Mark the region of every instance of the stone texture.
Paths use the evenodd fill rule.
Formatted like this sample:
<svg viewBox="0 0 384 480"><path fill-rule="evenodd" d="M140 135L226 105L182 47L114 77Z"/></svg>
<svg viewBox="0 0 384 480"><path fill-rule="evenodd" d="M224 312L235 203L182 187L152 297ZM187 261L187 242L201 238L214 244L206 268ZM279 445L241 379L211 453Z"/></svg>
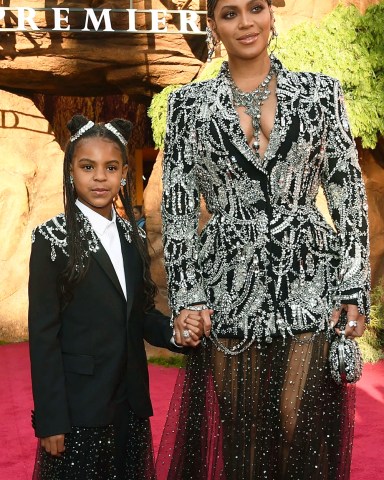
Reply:
<svg viewBox="0 0 384 480"><path fill-rule="evenodd" d="M202 65L202 59L206 56L203 36L189 35L179 35L177 25L170 24L168 30L171 34L156 35L150 34L130 34L101 32L57 33L30 32L26 34L13 32L2 36L0 43L0 63L1 69L0 88L15 88L24 90L62 95L102 95L120 93L150 95L171 83L186 83L194 78ZM129 8L130 1L63 1L47 0L43 1L26 0L21 3L26 7L56 7ZM150 8L164 10L167 3L169 9L176 9L172 2L133 0L133 6L137 9L146 9ZM81 14L70 17L71 28L83 28L85 22ZM43 13L39 13L35 18L36 25L42 28L48 23ZM142 14L138 15L137 28L144 25L149 20ZM124 16L120 15L122 22L114 27L123 29L128 27ZM190 8L199 9L201 1L193 0ZM10 6L21 6L20 2L10 1Z"/></svg>
<svg viewBox="0 0 384 480"><path fill-rule="evenodd" d="M1 204L0 221L0 340L19 340L27 337L27 290L28 268L31 240L31 232L33 227L62 210L62 152L53 135L49 124L30 99L0 90L1 117L0 122L0 200Z"/></svg>

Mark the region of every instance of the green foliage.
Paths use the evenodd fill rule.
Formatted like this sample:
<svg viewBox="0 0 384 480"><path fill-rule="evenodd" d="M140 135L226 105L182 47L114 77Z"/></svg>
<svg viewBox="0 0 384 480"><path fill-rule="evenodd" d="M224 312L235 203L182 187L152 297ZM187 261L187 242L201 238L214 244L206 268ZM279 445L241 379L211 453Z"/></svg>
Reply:
<svg viewBox="0 0 384 480"><path fill-rule="evenodd" d="M165 88L159 93L154 95L150 106L148 110L148 115L151 119L153 137L156 148L162 148L164 144L165 133L166 129L166 125L167 107L168 97L171 92L181 87L181 85L170 85Z"/></svg>
<svg viewBox="0 0 384 480"><path fill-rule="evenodd" d="M368 8L363 16L354 6L347 7L340 5L319 23L305 22L293 28L279 38L276 54L287 68L297 71L301 70L325 73L339 79L343 88L353 135L361 138L363 147L374 148L377 142L377 134L384 133L384 1L382 0L379 4ZM152 122L154 140L157 148L163 148L166 122L166 106L169 93L179 87L171 85L153 98L149 112ZM220 68L223 59L215 59L212 63L207 65L196 81L215 78Z"/></svg>
<svg viewBox="0 0 384 480"><path fill-rule="evenodd" d="M169 85L158 94L155 94L152 100L148 111L148 115L151 119L153 137L156 148L163 149L166 127L167 105L169 94L173 91L181 87L181 85ZM223 60L219 58L220 59L215 59L211 62L207 64L199 76L194 82L206 80L216 77L219 72Z"/></svg>
<svg viewBox="0 0 384 480"><path fill-rule="evenodd" d="M279 46L276 50L276 55L290 70L320 72L339 79L343 87L353 135L361 138L363 147L372 149L376 146L378 134L384 132L384 28L384 0L379 4L368 8L363 16L355 6L339 6L317 24L313 22L301 24L293 28L279 39Z"/></svg>
<svg viewBox="0 0 384 480"><path fill-rule="evenodd" d="M363 356L365 362L374 363L384 358L384 282L382 284L373 289L371 297L372 302L371 315L371 320L363 336L358 340Z"/></svg>
<svg viewBox="0 0 384 480"><path fill-rule="evenodd" d="M181 354L176 354L171 356L165 357L149 357L148 359L148 363L159 365L167 367L175 367L180 368L185 367L186 359L185 355Z"/></svg>
<svg viewBox="0 0 384 480"><path fill-rule="evenodd" d="M223 62L223 58L215 58L217 59L213 59L210 63L207 63L202 71L194 82L198 82L211 79L216 77L217 76L219 72Z"/></svg>

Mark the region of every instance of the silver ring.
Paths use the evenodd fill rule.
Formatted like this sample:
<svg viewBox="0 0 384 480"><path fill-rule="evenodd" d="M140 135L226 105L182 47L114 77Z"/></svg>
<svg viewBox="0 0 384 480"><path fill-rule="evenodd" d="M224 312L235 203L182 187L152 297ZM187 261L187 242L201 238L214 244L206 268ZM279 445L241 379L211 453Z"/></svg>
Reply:
<svg viewBox="0 0 384 480"><path fill-rule="evenodd" d="M357 321L355 320L350 320L348 323L349 327L353 327L353 328L357 327Z"/></svg>
<svg viewBox="0 0 384 480"><path fill-rule="evenodd" d="M189 330L183 330L182 335L184 338L188 338L190 337L190 333Z"/></svg>

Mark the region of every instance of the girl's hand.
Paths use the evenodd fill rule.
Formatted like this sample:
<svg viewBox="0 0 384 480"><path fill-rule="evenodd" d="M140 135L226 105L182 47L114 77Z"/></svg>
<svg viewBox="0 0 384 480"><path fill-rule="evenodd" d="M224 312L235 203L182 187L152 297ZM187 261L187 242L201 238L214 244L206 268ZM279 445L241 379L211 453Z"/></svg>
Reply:
<svg viewBox="0 0 384 480"><path fill-rule="evenodd" d="M175 340L177 344L187 347L195 347L199 345L204 334L208 336L210 332L210 327L211 323L210 319L210 315L213 314L213 310L208 309L200 311L185 309L184 308L174 320Z"/></svg>
<svg viewBox="0 0 384 480"><path fill-rule="evenodd" d="M60 457L63 452L65 451L65 447L64 443L65 435L63 434L59 434L61 435L56 435L43 438L40 439L42 448L44 448L46 452L56 457Z"/></svg>
<svg viewBox="0 0 384 480"><path fill-rule="evenodd" d="M342 304L340 310L334 310L332 316L330 324L336 327L335 331L339 336L341 331L337 325L342 316L346 315L345 335L346 339L348 337L352 338L361 337L364 333L366 325L366 321L365 316L360 314L356 305L350 304Z"/></svg>

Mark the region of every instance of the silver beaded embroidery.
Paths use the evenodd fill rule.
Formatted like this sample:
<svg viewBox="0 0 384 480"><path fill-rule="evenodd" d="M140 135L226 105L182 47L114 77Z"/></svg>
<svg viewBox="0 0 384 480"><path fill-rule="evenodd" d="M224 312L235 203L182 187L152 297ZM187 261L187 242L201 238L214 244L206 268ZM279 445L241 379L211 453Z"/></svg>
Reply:
<svg viewBox="0 0 384 480"><path fill-rule="evenodd" d="M61 251L65 256L69 256L67 248L67 235L65 215L62 213L35 228L32 233L32 243L34 243L37 230L51 245L51 260L55 261L57 257L57 250ZM80 232L81 239L86 240L89 248L83 251L83 259L89 256L89 252L95 252L99 250L100 246L100 241L97 235L94 231L87 217L81 212L77 212L77 219L82 226ZM131 235L132 231L132 226L128 221L117 215L117 221L122 226L126 240L130 243L132 239Z"/></svg>
<svg viewBox="0 0 384 480"><path fill-rule="evenodd" d="M354 142L350 132L340 86L336 80L321 74L289 72L272 56L273 69L277 79L277 112L266 153L261 159L248 145L234 106L226 62L216 79L187 85L170 95L163 173L163 200L162 204L164 255L169 287L169 303L174 314L190 304L205 303L214 309L213 337L245 336L244 341L237 344L235 352L239 352L254 341L270 341L274 335L291 336L304 331L321 331L327 328L332 309L339 306L342 300L356 299L361 313L368 315L370 277L366 198ZM324 189L336 231L329 226L314 203L321 184ZM199 236L197 231L201 194L212 217ZM250 176L243 168L244 163L254 170Z"/></svg>

